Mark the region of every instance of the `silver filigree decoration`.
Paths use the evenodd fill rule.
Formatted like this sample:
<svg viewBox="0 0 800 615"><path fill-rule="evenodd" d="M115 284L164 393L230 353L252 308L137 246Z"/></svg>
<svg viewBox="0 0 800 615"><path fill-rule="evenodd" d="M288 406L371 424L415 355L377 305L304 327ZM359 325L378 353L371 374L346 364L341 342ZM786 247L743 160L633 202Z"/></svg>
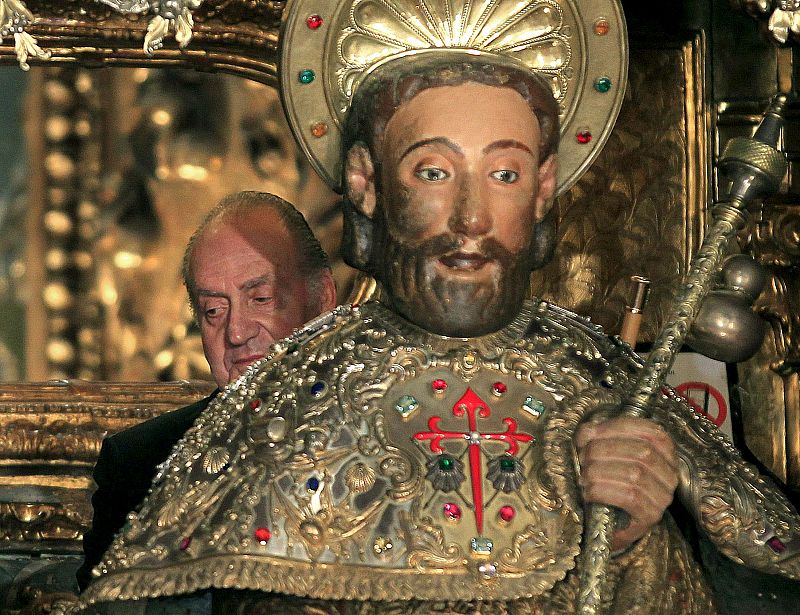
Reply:
<svg viewBox="0 0 800 615"><path fill-rule="evenodd" d="M29 57L33 57L44 60L51 58L51 52L43 49L38 45L36 39L25 31L25 27L33 21L34 17L21 0L0 0L0 43L6 37L13 34L15 45L15 51L21 69L25 71L29 70L30 66L27 61Z"/></svg>
<svg viewBox="0 0 800 615"><path fill-rule="evenodd" d="M786 43L789 37L790 32L796 35L800 33L800 0L780 0L777 7L771 15L768 22L768 27L775 39L782 43Z"/></svg>
<svg viewBox="0 0 800 615"><path fill-rule="evenodd" d="M203 469L209 474L216 474L220 472L230 460L230 453L223 447L217 446L208 450L205 455L203 461Z"/></svg>
<svg viewBox="0 0 800 615"><path fill-rule="evenodd" d="M509 455L504 455L494 458L489 461L487 465L487 477L496 490L506 493L510 493L519 489L522 484L525 480L524 466L522 462L518 459Z"/></svg>
<svg viewBox="0 0 800 615"><path fill-rule="evenodd" d="M436 489L446 493L457 491L465 479L464 466L463 462L447 454L443 454L429 459L426 464L427 468L427 478Z"/></svg>
<svg viewBox="0 0 800 615"><path fill-rule="evenodd" d="M370 490L375 485L376 472L370 467L363 463L359 462L348 468L345 474L345 482L352 493L364 493Z"/></svg>
<svg viewBox="0 0 800 615"><path fill-rule="evenodd" d="M103 3L124 14L140 14L149 12L155 15L148 24L143 47L146 54L151 55L156 50L162 48L164 39L172 30L175 34L175 39L181 48L185 48L192 39L194 22L192 12L200 6L203 0L99 0Z"/></svg>

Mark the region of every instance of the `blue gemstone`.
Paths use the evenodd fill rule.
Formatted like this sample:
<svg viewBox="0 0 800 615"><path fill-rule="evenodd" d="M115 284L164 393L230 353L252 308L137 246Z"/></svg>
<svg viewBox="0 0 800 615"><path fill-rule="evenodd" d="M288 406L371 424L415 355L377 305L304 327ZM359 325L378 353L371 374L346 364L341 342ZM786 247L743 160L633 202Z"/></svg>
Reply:
<svg viewBox="0 0 800 615"><path fill-rule="evenodd" d="M310 387L310 392L313 397L320 397L324 392L326 388L326 384L321 381L317 381Z"/></svg>
<svg viewBox="0 0 800 615"><path fill-rule="evenodd" d="M320 483L319 479L315 477L312 477L307 480L306 486L307 490L311 492L315 492L319 489Z"/></svg>

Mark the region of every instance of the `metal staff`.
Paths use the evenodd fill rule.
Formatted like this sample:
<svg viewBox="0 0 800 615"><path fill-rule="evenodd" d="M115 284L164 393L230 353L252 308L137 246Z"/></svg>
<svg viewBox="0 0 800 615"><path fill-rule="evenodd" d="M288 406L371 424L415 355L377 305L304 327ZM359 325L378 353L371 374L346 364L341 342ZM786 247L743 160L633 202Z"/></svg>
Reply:
<svg viewBox="0 0 800 615"><path fill-rule="evenodd" d="M647 417L649 401L659 392L677 354L725 256L729 253L731 241L746 223L745 211L754 199L766 197L778 190L788 165L782 153L776 149L785 110L788 103L787 95L778 95L771 103L753 138L734 138L727 143L719 164L720 169L733 179L728 201L718 204L713 211L714 219L692 264L665 324L627 398L621 408L621 415ZM578 615L599 615L603 603L601 589L610 556L610 544L617 514L609 506L592 504L585 523Z"/></svg>

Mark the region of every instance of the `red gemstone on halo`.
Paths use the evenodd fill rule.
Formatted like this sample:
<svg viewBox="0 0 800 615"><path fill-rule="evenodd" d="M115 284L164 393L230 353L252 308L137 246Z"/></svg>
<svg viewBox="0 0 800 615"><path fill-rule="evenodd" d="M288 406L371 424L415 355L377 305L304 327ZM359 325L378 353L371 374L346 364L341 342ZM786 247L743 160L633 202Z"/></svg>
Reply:
<svg viewBox="0 0 800 615"><path fill-rule="evenodd" d="M581 144L588 144L592 139L592 134L589 130L585 130L577 133L576 138L577 142Z"/></svg>
<svg viewBox="0 0 800 615"><path fill-rule="evenodd" d="M507 386L504 383L500 382L496 382L492 385L492 389L495 394L500 395L504 394L507 390Z"/></svg>
<svg viewBox="0 0 800 615"><path fill-rule="evenodd" d="M270 540L271 536L271 532L265 527L260 527L255 530L255 538L260 544L264 545Z"/></svg>
<svg viewBox="0 0 800 615"><path fill-rule="evenodd" d="M509 522L513 519L515 515L515 509L511 506L507 505L500 508L499 512L499 516L501 520L505 522Z"/></svg>
<svg viewBox="0 0 800 615"><path fill-rule="evenodd" d="M191 536L187 536L182 538L179 545L179 549L184 552L190 545L192 540Z"/></svg>
<svg viewBox="0 0 800 615"><path fill-rule="evenodd" d="M259 399L255 399L250 402L250 408L254 410L258 408L261 404L261 400Z"/></svg>
<svg viewBox="0 0 800 615"><path fill-rule="evenodd" d="M323 23L323 19L319 14L315 14L308 17L306 21L308 29L315 30L321 27Z"/></svg>
<svg viewBox="0 0 800 615"><path fill-rule="evenodd" d="M446 381L442 379L436 379L430 384L435 392L443 392L448 386Z"/></svg>
<svg viewBox="0 0 800 615"><path fill-rule="evenodd" d="M462 515L462 511L458 505L454 503L446 503L443 507L443 511L445 515L448 519L456 521L460 519Z"/></svg>

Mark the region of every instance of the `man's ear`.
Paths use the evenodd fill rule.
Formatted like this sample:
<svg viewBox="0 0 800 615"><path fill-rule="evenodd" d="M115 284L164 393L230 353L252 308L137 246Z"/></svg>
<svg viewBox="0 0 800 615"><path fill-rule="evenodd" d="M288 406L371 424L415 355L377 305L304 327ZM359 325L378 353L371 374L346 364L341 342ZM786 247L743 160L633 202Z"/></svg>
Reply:
<svg viewBox="0 0 800 615"><path fill-rule="evenodd" d="M317 286L319 294L319 313L325 313L333 309L337 304L337 296L335 283L330 270L325 270L321 275Z"/></svg>
<svg viewBox="0 0 800 615"><path fill-rule="evenodd" d="M346 197L358 212L372 219L376 208L375 169L369 150L363 143L358 142L349 149L345 160L344 181L344 188Z"/></svg>
<svg viewBox="0 0 800 615"><path fill-rule="evenodd" d="M536 200L535 209L536 221L541 221L551 208L556 187L558 166L556 154L552 154L539 166L538 175L538 182L539 188Z"/></svg>

